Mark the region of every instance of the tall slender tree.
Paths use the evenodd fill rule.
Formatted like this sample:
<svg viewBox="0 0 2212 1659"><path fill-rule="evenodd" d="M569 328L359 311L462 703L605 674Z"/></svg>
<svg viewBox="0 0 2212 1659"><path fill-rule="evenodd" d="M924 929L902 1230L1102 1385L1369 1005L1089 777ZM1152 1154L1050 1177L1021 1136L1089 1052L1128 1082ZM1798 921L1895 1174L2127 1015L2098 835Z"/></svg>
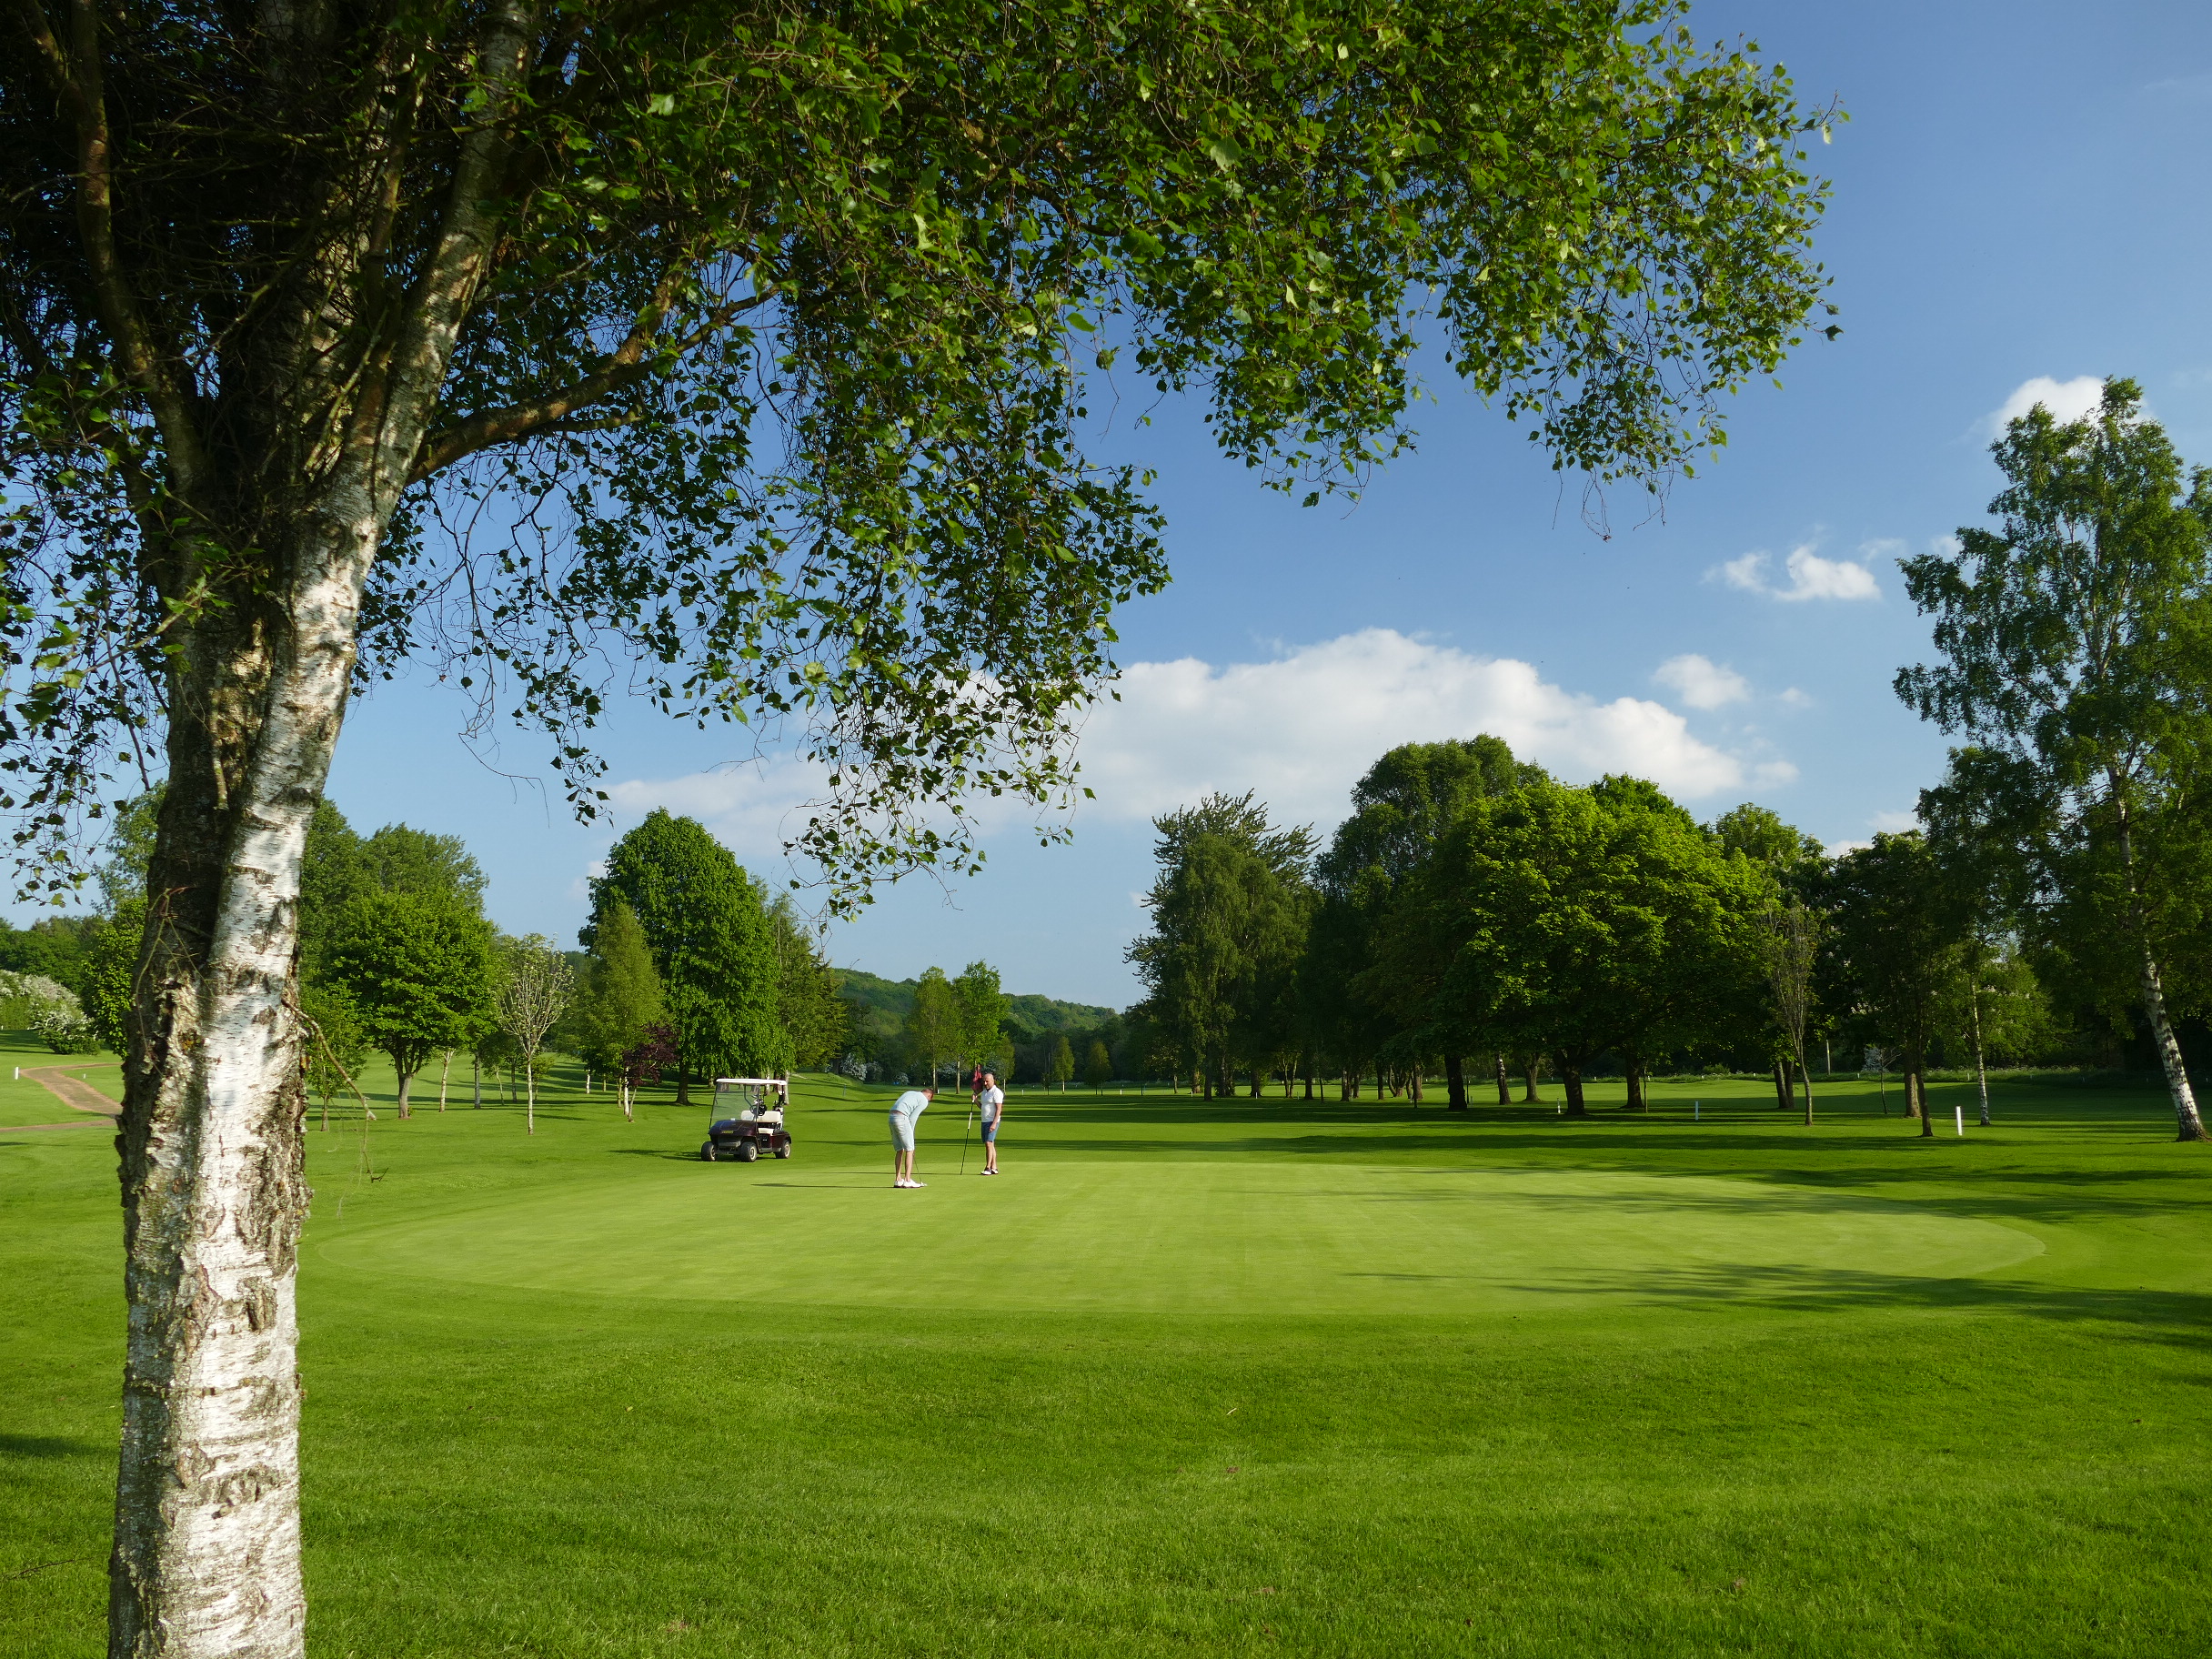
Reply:
<svg viewBox="0 0 2212 1659"><path fill-rule="evenodd" d="M2186 471L2161 426L2144 417L2137 384L2107 380L2096 412L2063 423L2040 403L2011 424L1992 450L2007 483L1990 506L1999 526L1962 528L1956 553L1930 553L1903 562L1908 590L1920 610L1935 617L1935 642L1945 660L1900 670L1896 691L1925 719L1966 737L1979 751L1952 790L1979 787L1990 797L1986 815L2041 828L2019 850L2055 883L2083 884L2108 866L2142 1008L2166 1078L2181 1141L2207 1139L2168 1008L2155 850L2212 746L2212 470Z"/></svg>
<svg viewBox="0 0 2212 1659"><path fill-rule="evenodd" d="M1812 1008L1822 919L1799 899L1793 898L1787 904L1771 904L1758 917L1755 938L1765 976L1774 1022L1788 1049L1804 1092L1805 1123L1810 1127L1815 1121L1814 1094L1805 1055L1806 1029Z"/></svg>
<svg viewBox="0 0 2212 1659"><path fill-rule="evenodd" d="M1084 1060L1082 1076L1087 1086L1094 1091L1104 1088L1114 1077L1113 1059L1107 1044L1101 1039L1094 1039L1089 1043Z"/></svg>
<svg viewBox="0 0 2212 1659"><path fill-rule="evenodd" d="M611 902L594 931L592 954L579 988L579 1033L585 1059L603 1075L615 1079L625 1120L632 1120L634 1088L624 1058L646 1041L649 1032L665 1022L665 998L642 926L629 904L618 899Z"/></svg>
<svg viewBox="0 0 2212 1659"><path fill-rule="evenodd" d="M1010 1004L1001 990L1000 971L980 960L970 963L952 985L957 1011L959 1051L964 1069L1003 1069L1004 1024Z"/></svg>
<svg viewBox="0 0 2212 1659"><path fill-rule="evenodd" d="M768 908L778 960L778 1015L788 1039L789 1064L798 1070L819 1070L845 1051L850 1027L849 1009L839 989L838 975L824 954L820 932L805 922L789 893L782 893Z"/></svg>
<svg viewBox="0 0 2212 1659"><path fill-rule="evenodd" d="M906 1021L904 1033L908 1053L926 1069L928 1082L934 1087L941 1066L960 1055L960 1010L957 994L940 968L931 966L916 981L914 998Z"/></svg>
<svg viewBox="0 0 2212 1659"><path fill-rule="evenodd" d="M497 980L497 1009L500 1028L513 1041L520 1058L526 1093L526 1132L534 1136L536 1063L547 1035L567 1012L573 994L573 972L562 954L541 934L503 941Z"/></svg>

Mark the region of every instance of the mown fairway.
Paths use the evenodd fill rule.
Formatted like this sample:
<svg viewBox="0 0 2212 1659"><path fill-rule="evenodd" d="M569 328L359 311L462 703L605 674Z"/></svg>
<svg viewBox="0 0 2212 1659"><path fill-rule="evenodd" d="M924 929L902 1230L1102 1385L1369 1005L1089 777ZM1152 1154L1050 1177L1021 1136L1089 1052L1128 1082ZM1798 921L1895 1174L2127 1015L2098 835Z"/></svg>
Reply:
<svg viewBox="0 0 2212 1659"><path fill-rule="evenodd" d="M883 1654L2175 1654L2212 1649L2204 1572L2212 1372L2212 1157L2177 1144L2156 1094L2022 1084L2002 1090L1994 1127L1926 1141L1855 1085L1827 1090L1820 1129L1786 1122L1758 1084L1664 1084L1650 1118L1561 1121L1550 1110L1034 1095L1011 1099L1001 1179L957 1178L962 1111L948 1100L923 1120L920 1192L890 1190L881 1091L803 1079L789 1162L698 1163L705 1112L649 1102L634 1126L567 1080L525 1140L519 1108L434 1110L361 1126L310 1134L317 1204L302 1262L311 1650L320 1655ZM6 1419L0 1448L0 1653L100 1653L121 1316L113 1154L96 1128L0 1134ZM53 1122L70 1111L6 1082L0 1123Z"/></svg>

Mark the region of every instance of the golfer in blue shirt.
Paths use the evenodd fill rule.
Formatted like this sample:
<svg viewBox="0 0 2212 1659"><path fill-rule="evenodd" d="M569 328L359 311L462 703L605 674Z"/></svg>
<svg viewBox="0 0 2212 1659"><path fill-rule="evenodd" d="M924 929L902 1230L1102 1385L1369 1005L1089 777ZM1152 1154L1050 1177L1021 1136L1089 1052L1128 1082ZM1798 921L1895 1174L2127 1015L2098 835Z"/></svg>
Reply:
<svg viewBox="0 0 2212 1659"><path fill-rule="evenodd" d="M898 1188L919 1188L926 1185L913 1178L918 1119L930 1103L934 1091L931 1088L907 1091L898 1097L889 1111L889 1121L894 1151L894 1186Z"/></svg>

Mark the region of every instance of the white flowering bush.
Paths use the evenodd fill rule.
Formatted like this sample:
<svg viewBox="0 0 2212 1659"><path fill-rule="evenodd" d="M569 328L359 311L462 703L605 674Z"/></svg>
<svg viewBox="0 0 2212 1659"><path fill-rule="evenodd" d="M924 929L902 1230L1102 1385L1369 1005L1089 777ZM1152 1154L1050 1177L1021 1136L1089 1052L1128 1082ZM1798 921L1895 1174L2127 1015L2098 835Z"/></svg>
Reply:
<svg viewBox="0 0 2212 1659"><path fill-rule="evenodd" d="M0 970L0 1029L34 1031L56 1052L83 1052L98 1046L76 994L47 976Z"/></svg>

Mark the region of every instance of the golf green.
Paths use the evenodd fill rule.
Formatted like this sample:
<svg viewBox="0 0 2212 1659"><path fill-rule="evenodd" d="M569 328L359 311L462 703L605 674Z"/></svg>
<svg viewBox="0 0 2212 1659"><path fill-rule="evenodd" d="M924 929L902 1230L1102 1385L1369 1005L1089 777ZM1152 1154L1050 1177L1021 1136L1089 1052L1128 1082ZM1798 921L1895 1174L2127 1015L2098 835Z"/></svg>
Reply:
<svg viewBox="0 0 2212 1659"><path fill-rule="evenodd" d="M2043 1250L2029 1229L1871 1197L1736 1180L1614 1171L1396 1166L1321 1159L1155 1161L1106 1157L1010 1161L1000 1179L955 1181L950 1171L923 1191L893 1191L882 1176L850 1168L809 1171L802 1162L663 1167L586 1208L566 1192L464 1208L437 1217L317 1232L307 1258L389 1280L412 1277L597 1295L870 1306L1143 1311L1260 1319L1283 1315L1467 1315L1499 1307L1678 1297L1684 1282L1785 1272L1805 1275L1875 1273L1938 1280L2008 1266Z"/></svg>
<svg viewBox="0 0 2212 1659"><path fill-rule="evenodd" d="M2212 1466L2212 1155L2177 1143L2157 1091L2062 1078L2004 1083L1982 1130L1969 1084L1938 1085L1942 1134L1924 1139L1875 1084L1825 1082L1815 1128L1778 1112L1760 1079L1664 1081L1645 1114L1602 1085L1587 1121L1533 1107L1017 1091L1000 1178L985 1179L956 1101L922 1121L920 1191L892 1189L883 1089L801 1079L791 1161L704 1164L695 1156L708 1109L649 1096L633 1121L566 1073L539 1100L535 1135L505 1095L396 1120L388 1074L367 1080L377 1120L342 1111L307 1135L315 1204L301 1252L304 1523L311 1659L1173 1659L1218 1654L2048 1659L2160 1659L2212 1650L2212 1613L2199 1589ZM106 1131L9 1129L0 1117L0 1654L67 1659L101 1654L122 1324L114 1155ZM25 1082L0 1103L26 1125L61 1117Z"/></svg>

